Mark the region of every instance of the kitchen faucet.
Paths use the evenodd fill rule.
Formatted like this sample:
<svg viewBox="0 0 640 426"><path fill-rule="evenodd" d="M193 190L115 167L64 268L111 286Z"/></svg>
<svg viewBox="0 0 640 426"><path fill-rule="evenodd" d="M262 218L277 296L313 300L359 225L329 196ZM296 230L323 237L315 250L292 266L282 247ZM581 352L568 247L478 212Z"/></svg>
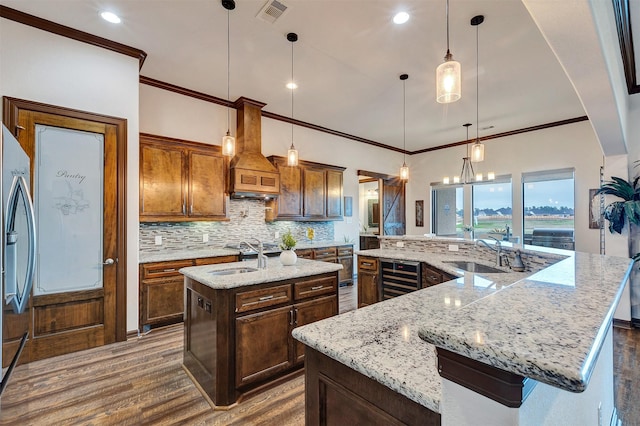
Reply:
<svg viewBox="0 0 640 426"><path fill-rule="evenodd" d="M257 268L260 269L267 269L267 258L265 254L264 256L263 249L263 245L262 241L254 237L250 238L258 242L258 247L257 249L247 241L243 241L243 243L248 245L251 249L258 252L257 259Z"/></svg>
<svg viewBox="0 0 640 426"><path fill-rule="evenodd" d="M475 245L476 246L480 243L484 244L486 247L493 251L496 251L496 266L503 266L502 264L502 260L501 245L500 240L492 236L488 236L488 238L495 240L495 242L494 246L489 245L486 241L480 239L476 240Z"/></svg>

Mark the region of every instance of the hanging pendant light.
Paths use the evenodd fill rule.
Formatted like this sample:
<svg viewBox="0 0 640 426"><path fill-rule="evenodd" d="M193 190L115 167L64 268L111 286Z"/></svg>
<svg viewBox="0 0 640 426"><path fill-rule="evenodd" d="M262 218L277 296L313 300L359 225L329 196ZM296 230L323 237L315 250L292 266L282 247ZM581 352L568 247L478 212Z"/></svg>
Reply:
<svg viewBox="0 0 640 426"><path fill-rule="evenodd" d="M438 66L436 70L436 86L437 97L436 99L438 103L451 103L460 99L461 95L461 67L460 63L454 60L449 48L449 0L446 0L446 17L447 39L447 51L443 63Z"/></svg>
<svg viewBox="0 0 640 426"><path fill-rule="evenodd" d="M454 177L454 183L460 183L467 184L473 182L476 177L471 160L469 153L469 127L473 124L469 123L466 123L462 126L466 127L467 140L466 149L466 155L463 159L463 163L462 168L458 182L456 182Z"/></svg>
<svg viewBox="0 0 640 426"><path fill-rule="evenodd" d="M408 78L408 74L403 74L399 77L403 84L403 164L400 169L400 179L404 181L408 181L409 177L409 168L406 164L406 88L405 83Z"/></svg>
<svg viewBox="0 0 640 426"><path fill-rule="evenodd" d="M472 145L471 158L473 162L480 162L484 161L484 144L480 143L478 134L479 130L479 52L478 31L479 25L484 22L484 15L476 15L471 20L471 25L476 27L476 67L477 71L476 76L476 142ZM481 174L479 178L483 178Z"/></svg>
<svg viewBox="0 0 640 426"><path fill-rule="evenodd" d="M221 4L227 11L227 101L230 101L230 11L235 9L235 0L221 0ZM230 114L229 107L227 107L227 121L228 129L225 136L222 139L222 153L224 156L233 157L235 154L235 138L230 133Z"/></svg>
<svg viewBox="0 0 640 426"><path fill-rule="evenodd" d="M291 118L293 121L294 101L294 90L297 86L294 82L294 53L293 48L294 44L298 39L297 33L287 33L287 40L291 42L291 81L290 85L291 95ZM293 138L293 132L294 126L292 122L291 127L291 145L288 151L287 158L287 162L288 166L298 166L298 152L294 145Z"/></svg>

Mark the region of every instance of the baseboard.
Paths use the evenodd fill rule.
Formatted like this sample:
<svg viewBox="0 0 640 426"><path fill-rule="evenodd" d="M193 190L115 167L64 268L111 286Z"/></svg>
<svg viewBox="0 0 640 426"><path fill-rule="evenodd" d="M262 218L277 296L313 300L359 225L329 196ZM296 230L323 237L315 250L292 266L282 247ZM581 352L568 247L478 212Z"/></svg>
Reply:
<svg viewBox="0 0 640 426"><path fill-rule="evenodd" d="M632 322L633 321L622 320L613 318L613 326L619 328L630 329L634 328Z"/></svg>

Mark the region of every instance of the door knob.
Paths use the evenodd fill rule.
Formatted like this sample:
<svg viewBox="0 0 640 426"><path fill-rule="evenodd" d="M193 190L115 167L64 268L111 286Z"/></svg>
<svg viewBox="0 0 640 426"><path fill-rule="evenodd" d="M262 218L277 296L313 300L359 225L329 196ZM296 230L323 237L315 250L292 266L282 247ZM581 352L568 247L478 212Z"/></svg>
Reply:
<svg viewBox="0 0 640 426"><path fill-rule="evenodd" d="M114 260L111 258L107 258L103 264L104 265L110 265L114 264Z"/></svg>

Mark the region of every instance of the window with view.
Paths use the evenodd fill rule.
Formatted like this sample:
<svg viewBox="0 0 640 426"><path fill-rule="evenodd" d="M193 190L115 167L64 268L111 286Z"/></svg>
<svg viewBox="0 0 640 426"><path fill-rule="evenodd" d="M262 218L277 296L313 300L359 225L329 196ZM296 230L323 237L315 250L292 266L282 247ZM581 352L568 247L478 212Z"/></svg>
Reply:
<svg viewBox="0 0 640 426"><path fill-rule="evenodd" d="M473 224L474 238L481 239L492 237L501 240L508 240L512 235L513 224L512 213L512 186L510 178L502 180L495 180L490 182L473 184Z"/></svg>
<svg viewBox="0 0 640 426"><path fill-rule="evenodd" d="M524 173L522 177L523 191L523 220L524 240L525 244L568 249L574 250L574 169L562 169L558 170L530 173Z"/></svg>
<svg viewBox="0 0 640 426"><path fill-rule="evenodd" d="M463 204L463 186L438 186L433 188L433 232L439 236L464 237L463 224L464 213Z"/></svg>

